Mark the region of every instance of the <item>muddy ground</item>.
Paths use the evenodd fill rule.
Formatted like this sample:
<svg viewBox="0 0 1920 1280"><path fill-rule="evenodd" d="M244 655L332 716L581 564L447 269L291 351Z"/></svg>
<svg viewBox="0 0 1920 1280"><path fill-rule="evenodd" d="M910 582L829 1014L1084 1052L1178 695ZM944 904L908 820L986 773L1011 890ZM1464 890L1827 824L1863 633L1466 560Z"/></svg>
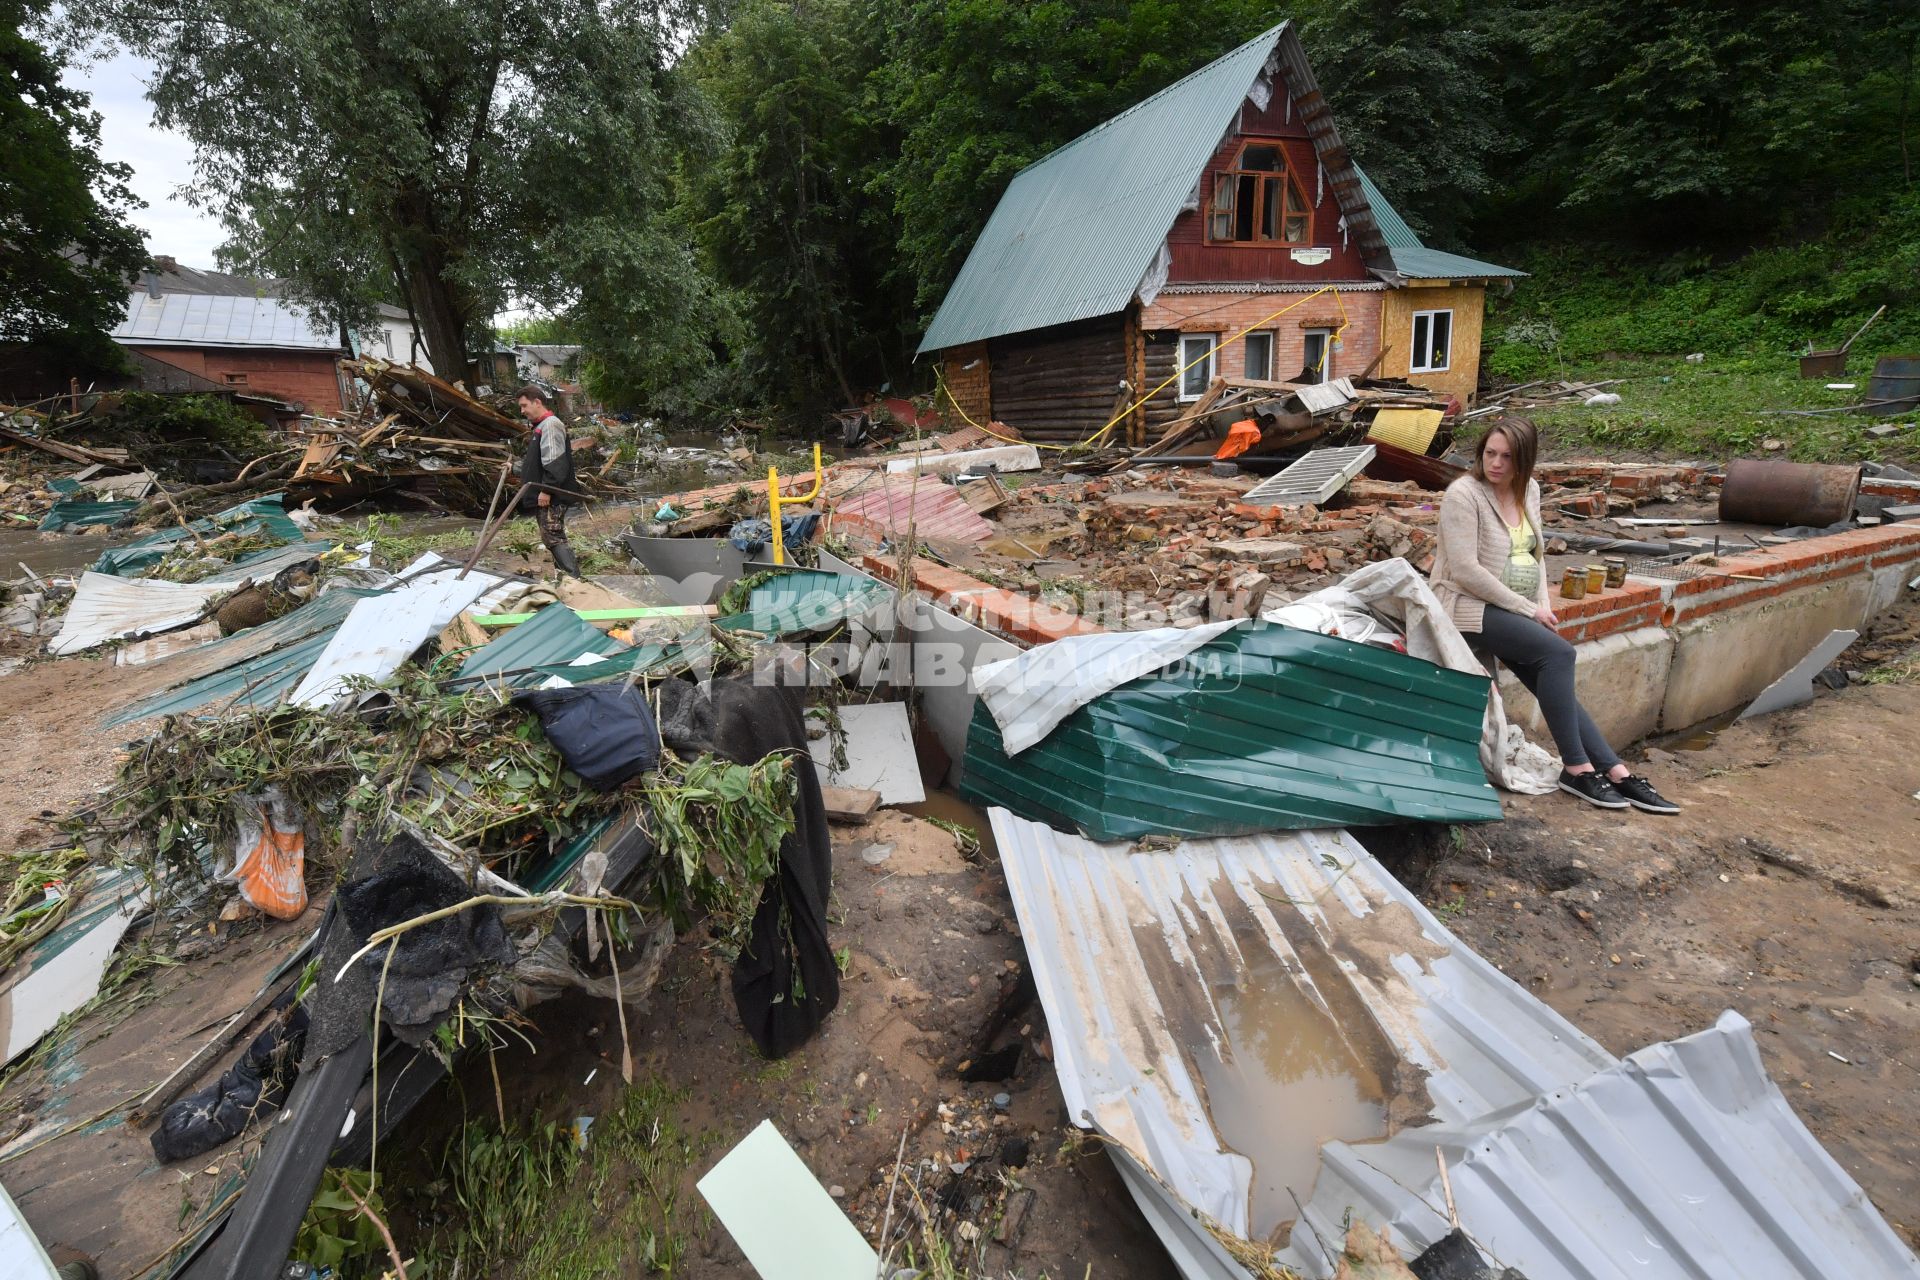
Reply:
<svg viewBox="0 0 1920 1280"><path fill-rule="evenodd" d="M1911 926L1920 892L1920 685L1882 683L1823 693L1808 706L1648 750L1645 770L1686 809L1678 818L1596 813L1563 796L1507 799L1507 821L1406 842L1393 862L1461 937L1616 1053L1701 1029L1729 1007L1753 1022L1767 1066L1802 1118L1910 1242L1920 1243L1920 937ZM836 828L832 941L847 952L840 1007L816 1039L783 1063L759 1059L738 1026L723 966L695 933L678 947L648 1009L630 1026L639 1073L672 1090L674 1117L698 1153L681 1175L674 1218L687 1252L675 1274L700 1279L748 1273L725 1231L704 1212L692 1183L763 1118L771 1118L872 1239L898 1169L895 1216L918 1194L986 1275L1159 1279L1175 1274L1101 1152L1074 1139L1053 1077L1040 1009L1013 1005L990 1044L980 1039L1023 956L1005 886L990 849L970 860L948 832L907 814L884 812L868 826ZM16 850L50 842L42 816L78 808L110 778L119 745L137 731L99 728L109 711L170 681L164 664L126 669L101 659L67 659L0 676L0 839ZM576 998L536 1011L538 1053L509 1048L498 1055L505 1105L515 1120L609 1115L621 1096L619 1035L610 1004ZM417 1114L410 1171L430 1185L435 1159L469 1107L494 1111L492 1083L478 1066ZM1912 647L1912 608L1884 625L1864 668ZM1007 1078L963 1084L958 1064L1018 1044Z"/></svg>
<svg viewBox="0 0 1920 1280"><path fill-rule="evenodd" d="M1685 809L1677 818L1597 811L1564 796L1508 797L1505 823L1463 831L1429 875L1423 897L1465 941L1616 1054L1706 1028L1726 1008L1750 1020L1768 1071L1808 1126L1910 1244L1920 1246L1920 934L1914 927L1920 875L1920 684L1856 686L1822 694L1811 704L1692 738L1681 751L1651 747L1642 770Z"/></svg>

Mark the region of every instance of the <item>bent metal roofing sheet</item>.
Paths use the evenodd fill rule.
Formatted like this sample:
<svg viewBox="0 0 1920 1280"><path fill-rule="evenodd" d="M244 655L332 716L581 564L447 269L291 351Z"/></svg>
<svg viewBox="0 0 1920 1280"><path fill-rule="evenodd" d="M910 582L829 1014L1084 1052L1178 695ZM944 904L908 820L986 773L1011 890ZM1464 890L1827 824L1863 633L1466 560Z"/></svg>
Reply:
<svg viewBox="0 0 1920 1280"><path fill-rule="evenodd" d="M1477 757L1489 683L1397 652L1258 621L1223 632L1170 669L1134 679L1070 713L1044 739L1010 759L993 716L981 704L969 731L964 790L972 798L1102 839L1129 839L1152 833L1211 835L1408 821L1480 821L1500 818L1501 807Z"/></svg>
<svg viewBox="0 0 1920 1280"><path fill-rule="evenodd" d="M129 295L124 317L109 335L124 345L244 347L342 352L337 334L331 334L301 306L277 298L196 294L164 294L156 298L143 289Z"/></svg>
<svg viewBox="0 0 1920 1280"><path fill-rule="evenodd" d="M1492 1261L1536 1280L1665 1280L1911 1277L1919 1264L1766 1079L1745 1022L1731 1012L1704 1032L1618 1060L1465 946L1343 830L1189 841L1164 851L1090 842L994 808L989 817L1052 1038L1056 1070L1071 1119L1106 1136L1117 1165L1184 1277L1246 1278L1208 1223L1241 1238L1296 1222L1272 1261L1307 1276L1326 1276L1350 1213L1416 1253L1448 1231L1434 1150L1445 1155L1463 1227ZM1342 1132L1328 1080L1379 1104L1375 1132Z"/></svg>

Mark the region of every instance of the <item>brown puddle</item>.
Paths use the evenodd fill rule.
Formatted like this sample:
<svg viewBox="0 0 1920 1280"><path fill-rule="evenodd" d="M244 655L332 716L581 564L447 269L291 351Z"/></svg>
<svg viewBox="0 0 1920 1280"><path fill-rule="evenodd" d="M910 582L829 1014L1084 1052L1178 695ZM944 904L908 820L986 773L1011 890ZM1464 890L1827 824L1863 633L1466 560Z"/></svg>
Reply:
<svg viewBox="0 0 1920 1280"><path fill-rule="evenodd" d="M1267 1241L1298 1215L1294 1197L1307 1201L1318 1170L1320 1146L1331 1140L1364 1141L1385 1137L1388 1131L1387 1089L1381 1073L1368 1065L1326 1011L1304 992L1279 958L1261 947L1248 952L1250 967L1240 984L1215 987L1214 998L1227 1039L1224 1060L1201 1044L1192 1052L1206 1089L1210 1114L1223 1143L1253 1163L1249 1216L1249 1238Z"/></svg>

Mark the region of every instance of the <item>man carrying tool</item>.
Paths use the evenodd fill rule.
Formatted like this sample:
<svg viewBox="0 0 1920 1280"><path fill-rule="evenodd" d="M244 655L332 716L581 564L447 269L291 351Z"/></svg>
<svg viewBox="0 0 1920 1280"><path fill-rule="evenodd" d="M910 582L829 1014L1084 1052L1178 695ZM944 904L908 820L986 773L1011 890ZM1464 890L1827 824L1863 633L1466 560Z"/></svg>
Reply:
<svg viewBox="0 0 1920 1280"><path fill-rule="evenodd" d="M519 410L532 426L520 468L522 508L534 514L542 540L559 570L577 578L581 576L578 561L565 533L566 510L575 500L576 478L569 438L564 422L553 412L549 391L531 384L522 387L517 396Z"/></svg>

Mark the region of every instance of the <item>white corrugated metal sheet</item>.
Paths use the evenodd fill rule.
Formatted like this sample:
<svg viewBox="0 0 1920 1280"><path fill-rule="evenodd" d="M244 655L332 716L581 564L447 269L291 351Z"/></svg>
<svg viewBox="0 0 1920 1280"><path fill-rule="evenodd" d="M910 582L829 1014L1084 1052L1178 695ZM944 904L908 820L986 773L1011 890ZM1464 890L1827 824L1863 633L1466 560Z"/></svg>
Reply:
<svg viewBox="0 0 1920 1280"><path fill-rule="evenodd" d="M1002 745L1010 757L1042 741L1069 714L1122 684L1166 667L1197 650L1243 620L1228 619L1188 628L1162 628L1133 632L1107 632L1066 637L973 670L970 685L1000 726Z"/></svg>
<svg viewBox="0 0 1920 1280"><path fill-rule="evenodd" d="M84 572L58 633L50 643L49 652L54 655L72 654L119 639L156 634L192 624L200 619L210 601L233 590L232 583L179 583L156 579L127 579L89 571Z"/></svg>
<svg viewBox="0 0 1920 1280"><path fill-rule="evenodd" d="M155 298L143 289L129 295L125 316L109 336L125 345L249 347L341 351L338 335L300 306L277 298L194 294L165 294Z"/></svg>
<svg viewBox="0 0 1920 1280"><path fill-rule="evenodd" d="M1346 1214L1391 1227L1401 1246L1420 1250L1447 1231L1434 1151L1445 1152L1463 1227L1493 1260L1537 1280L1705 1280L1709 1277L1913 1276L1916 1263L1851 1180L1818 1145L1765 1076L1743 1021L1729 1014L1714 1029L1618 1060L1463 945L1343 831L1187 841L1168 851L1096 844L992 809L991 821L1052 1038L1055 1064L1071 1117L1108 1137L1122 1174L1185 1277L1245 1277L1193 1209L1237 1235L1298 1217L1293 1207L1275 1218L1273 1175L1240 1151L1286 1155L1286 1142L1320 1147L1317 1170L1286 1182L1307 1212L1274 1262L1314 1277L1329 1274L1323 1243L1336 1252ZM1324 1097L1330 1062L1337 1078L1349 1063L1357 1097L1378 1100L1393 1135L1338 1133Z"/></svg>
<svg viewBox="0 0 1920 1280"><path fill-rule="evenodd" d="M502 579L477 570L461 577L461 567L428 554L401 574L401 584L385 593L358 601L323 652L289 697L291 705L310 707L327 706L342 696L348 676L363 676L376 681L388 679L425 641L444 630L459 613L502 585Z"/></svg>

